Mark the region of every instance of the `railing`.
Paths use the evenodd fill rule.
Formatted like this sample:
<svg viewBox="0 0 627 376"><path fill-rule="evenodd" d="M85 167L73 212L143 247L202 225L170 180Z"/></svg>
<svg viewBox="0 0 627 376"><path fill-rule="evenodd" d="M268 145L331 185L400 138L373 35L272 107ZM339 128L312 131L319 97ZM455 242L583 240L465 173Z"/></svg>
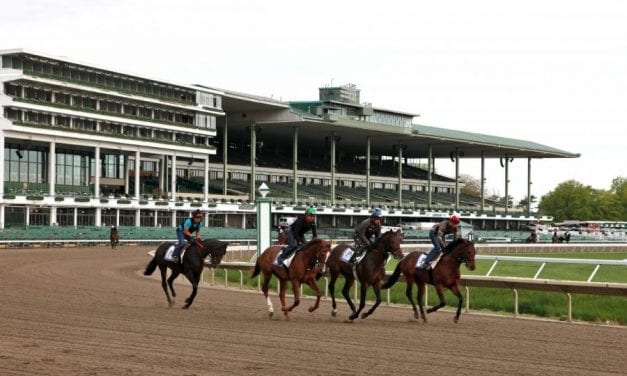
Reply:
<svg viewBox="0 0 627 376"><path fill-rule="evenodd" d="M524 257L500 256L477 256L478 259L494 260L495 262L485 276L462 276L461 284L466 290L465 305L465 313L470 311L470 292L469 287L498 288L504 288L511 289L514 295L514 317L519 317L518 289L564 293L567 298L568 322L572 321L572 293L583 294L617 296L627 296L627 283L615 283L589 282L601 265L618 265L627 266L627 260L607 260L552 258ZM539 273L546 263L562 263L591 264L598 265L587 282L577 281L566 281L543 279L536 279ZM499 260L530 262L544 262L533 278L497 277L490 277L489 275ZM243 271L251 271L255 268L253 263L243 262L222 262L218 267L224 270L224 286L228 288L228 270L238 270L240 275L240 283L239 288L243 290L244 282ZM215 286L215 270L210 268L211 278L211 284ZM328 280L325 276L325 298L328 298ZM354 298L358 299L358 283L354 284ZM386 303L390 304L390 291L389 288L386 292ZM260 292L260 281L258 277L258 289ZM425 301L429 297L425 295Z"/></svg>

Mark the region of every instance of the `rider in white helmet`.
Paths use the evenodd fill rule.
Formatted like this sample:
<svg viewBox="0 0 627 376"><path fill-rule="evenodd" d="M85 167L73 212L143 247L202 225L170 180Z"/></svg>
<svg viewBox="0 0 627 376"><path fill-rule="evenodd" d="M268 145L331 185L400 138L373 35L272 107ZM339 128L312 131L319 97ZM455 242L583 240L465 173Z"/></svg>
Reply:
<svg viewBox="0 0 627 376"><path fill-rule="evenodd" d="M449 219L436 224L430 229L429 237L433 245L433 249L428 253L421 268L424 269L428 269L430 265L430 262L437 258L442 251L442 250L446 245L444 238L446 234L453 234L453 238L456 239L460 237L460 234L458 226L460 222L460 216L454 213Z"/></svg>

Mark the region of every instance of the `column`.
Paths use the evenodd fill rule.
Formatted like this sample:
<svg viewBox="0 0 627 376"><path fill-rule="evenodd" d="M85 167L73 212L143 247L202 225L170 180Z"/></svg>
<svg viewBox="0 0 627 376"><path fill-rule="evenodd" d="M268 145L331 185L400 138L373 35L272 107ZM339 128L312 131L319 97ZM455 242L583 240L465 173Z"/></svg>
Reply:
<svg viewBox="0 0 627 376"><path fill-rule="evenodd" d="M153 227L158 227L158 210L155 210L154 213L154 218Z"/></svg>
<svg viewBox="0 0 627 376"><path fill-rule="evenodd" d="M116 214L115 223L116 227L119 227L120 223L120 210L118 209L116 209Z"/></svg>
<svg viewBox="0 0 627 376"><path fill-rule="evenodd" d="M0 203L5 199L3 198L4 192L4 187L5 173L7 173L10 171L4 171L4 156L5 142L4 133L2 130L0 133L0 178ZM2 212L0 218L0 229L4 229L4 205L0 205Z"/></svg>
<svg viewBox="0 0 627 376"><path fill-rule="evenodd" d="M459 154L457 150L455 152L455 195L456 193L455 210L458 211L459 209L459 198L460 194L459 189Z"/></svg>
<svg viewBox="0 0 627 376"><path fill-rule="evenodd" d="M527 185L527 215L530 216L531 214L531 206L530 208L531 202L531 183L532 185L531 178L531 159L529 156L528 160L528 164Z"/></svg>
<svg viewBox="0 0 627 376"><path fill-rule="evenodd" d="M177 221L176 210L173 210L171 214L171 219L172 227L174 227L176 228L178 224L175 222Z"/></svg>
<svg viewBox="0 0 627 376"><path fill-rule="evenodd" d="M223 195L227 195L227 183L228 173L227 169L228 151L228 118L225 114L225 120L223 136L223 187L222 192L223 190Z"/></svg>
<svg viewBox="0 0 627 376"><path fill-rule="evenodd" d="M30 208L31 207L27 206L25 208L25 226L27 226L27 228L30 224Z"/></svg>
<svg viewBox="0 0 627 376"><path fill-rule="evenodd" d="M97 198L101 197L100 196L100 186L99 188L100 181L100 177L101 173L100 172L101 168L100 157L100 147L96 145L95 150L95 171L94 176L95 174L94 185L94 196Z"/></svg>
<svg viewBox="0 0 627 376"><path fill-rule="evenodd" d="M50 208L50 226L52 226L56 224L57 222L57 207L55 206L51 207Z"/></svg>
<svg viewBox="0 0 627 376"><path fill-rule="evenodd" d="M98 227L102 225L102 220L101 222L102 214L102 208L98 207L96 207L95 210L95 226L97 226Z"/></svg>
<svg viewBox="0 0 627 376"><path fill-rule="evenodd" d="M335 164L336 144L336 137L334 132L332 132L331 137L330 165L331 180L330 185L331 205L335 205L335 174L336 168Z"/></svg>
<svg viewBox="0 0 627 376"><path fill-rule="evenodd" d="M49 196L55 196L56 171L56 145L55 141L51 141L49 145L49 158L48 162L49 164L48 168Z"/></svg>
<svg viewBox="0 0 627 376"><path fill-rule="evenodd" d="M371 202L370 193L371 186L370 175L371 170L370 172L371 144L371 138L369 135L366 140L367 144L366 157L366 206L370 206Z"/></svg>
<svg viewBox="0 0 627 376"><path fill-rule="evenodd" d="M174 201L176 200L176 155L172 155L171 170L170 179L171 177L171 200Z"/></svg>
<svg viewBox="0 0 627 376"><path fill-rule="evenodd" d="M243 213L242 216L241 224L241 228L244 229L246 228L246 213Z"/></svg>
<svg viewBox="0 0 627 376"><path fill-rule="evenodd" d="M251 172L250 176L249 201L254 201L256 192L256 168L255 170L256 164L256 126L253 122L250 127L250 160Z"/></svg>
<svg viewBox="0 0 627 376"><path fill-rule="evenodd" d="M398 206L401 207L402 205L402 172L403 150L403 146L399 141L398 148Z"/></svg>
<svg viewBox="0 0 627 376"><path fill-rule="evenodd" d="M206 202L208 201L209 191L209 155L206 155L204 162L204 184L203 188L204 200Z"/></svg>
<svg viewBox="0 0 627 376"><path fill-rule="evenodd" d="M427 208L430 209L432 208L432 181L433 161L432 146L430 143L428 146L428 162L427 175L428 173L427 180L427 189L428 193L427 195L428 199Z"/></svg>
<svg viewBox="0 0 627 376"><path fill-rule="evenodd" d="M135 226L137 227L141 227L141 211L140 209L136 209L135 218Z"/></svg>
<svg viewBox="0 0 627 376"><path fill-rule="evenodd" d="M134 169L135 175L135 185L134 189L135 191L135 197L138 201L140 198L140 177L141 161L141 157L140 152L138 149L135 153L135 171Z"/></svg>
<svg viewBox="0 0 627 376"><path fill-rule="evenodd" d="M125 169L124 171L125 187L124 191L125 195L128 195L129 193L129 183L130 185L129 178L129 159L127 155L124 155L124 165Z"/></svg>
<svg viewBox="0 0 627 376"><path fill-rule="evenodd" d="M78 208L74 208L74 213L73 224L75 228L77 227L78 219Z"/></svg>
<svg viewBox="0 0 627 376"><path fill-rule="evenodd" d="M298 196L297 192L298 186L298 128L294 125L293 132L293 167L292 165L293 173L293 201L294 203L298 202Z"/></svg>
<svg viewBox="0 0 627 376"><path fill-rule="evenodd" d="M481 196L481 200L480 209L482 213L484 212L485 198L485 192L484 194L485 188L485 158L483 150L481 153L481 178L480 185L481 193L480 191Z"/></svg>
<svg viewBox="0 0 627 376"><path fill-rule="evenodd" d="M166 163L165 160L166 156L162 156L160 159L159 166L159 190L161 193L164 192L165 186L164 174L167 169Z"/></svg>

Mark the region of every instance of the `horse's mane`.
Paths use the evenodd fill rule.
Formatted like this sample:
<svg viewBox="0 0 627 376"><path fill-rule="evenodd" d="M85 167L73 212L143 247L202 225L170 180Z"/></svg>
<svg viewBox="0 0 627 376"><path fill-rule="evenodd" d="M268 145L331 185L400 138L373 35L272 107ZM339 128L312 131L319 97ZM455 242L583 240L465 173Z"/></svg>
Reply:
<svg viewBox="0 0 627 376"><path fill-rule="evenodd" d="M228 246L228 243L217 239L204 239L202 242L204 246L209 248L211 250L221 249L220 246L223 246L223 250L226 251L226 247Z"/></svg>
<svg viewBox="0 0 627 376"><path fill-rule="evenodd" d="M385 237L390 237L396 234L396 231L395 231L391 229L384 233L378 238L377 238L373 247L376 248L378 248Z"/></svg>
<svg viewBox="0 0 627 376"><path fill-rule="evenodd" d="M469 241L468 240L461 238L457 238L452 242L448 244L447 245L444 250L444 253L445 255L450 253L461 243L466 243Z"/></svg>

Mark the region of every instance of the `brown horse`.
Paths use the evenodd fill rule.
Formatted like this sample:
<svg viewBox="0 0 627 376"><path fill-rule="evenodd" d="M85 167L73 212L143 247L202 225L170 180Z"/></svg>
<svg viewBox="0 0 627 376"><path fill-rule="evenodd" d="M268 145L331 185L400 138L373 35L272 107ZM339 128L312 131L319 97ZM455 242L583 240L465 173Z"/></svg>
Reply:
<svg viewBox="0 0 627 376"><path fill-rule="evenodd" d="M318 308L320 299L322 294L316 283L316 277L319 270L323 273L326 267L324 263L330 251L330 243L326 242L319 238L316 238L305 244L304 248L296 253L288 269L282 266L276 266L273 262L283 246L269 246L257 259L251 279L262 273L263 277L262 290L269 307L269 316L272 317L274 312L272 303L268 295L268 291L269 283L273 274L279 279L280 290L279 294L283 312L286 319L289 319L288 313L300 304L300 287L302 282L308 285L316 292L316 300L314 305L309 308L309 313ZM285 302L285 293L287 285L287 281L291 281L294 294L294 303L288 307Z"/></svg>
<svg viewBox="0 0 627 376"><path fill-rule="evenodd" d="M423 322L427 323L427 319L424 309L424 305L423 298L427 283L434 285L440 300L438 305L428 309L427 313L434 312L445 305L444 288L450 289L458 298L458 306L454 321L457 324L461 311L463 297L459 289L460 273L459 269L461 264L465 263L468 269L475 270L475 248L473 243L465 239L457 239L446 247L443 255L436 267L433 271L424 270L416 268L416 264L421 252L413 252L407 255L397 266L393 274L385 283L382 287L384 289L390 288L399 278L401 271L405 278L407 284L406 291L406 295L412 305L414 312L414 318L419 319L422 314ZM415 282L418 286L418 290L417 297L420 313L418 311L415 303L412 297L412 287Z"/></svg>
<svg viewBox="0 0 627 376"><path fill-rule="evenodd" d="M369 286L373 287L376 297L376 302L368 311L362 314L361 318L363 319L371 315L381 302L380 291L380 281L385 275L385 263L389 253L398 259L403 259L403 253L400 247L403 237L401 231L397 231L389 231L383 234L372 248L367 252L363 258L355 268L355 272L360 283L361 287L360 305L358 309L356 310L349 293L355 279L352 266L340 259L340 258L345 249L350 246L347 244L341 244L335 247L332 252L327 263L331 277L328 285L332 300L332 315L336 317L337 311L337 307L335 297L335 282L340 274L344 276L345 282L342 292L351 309L352 313L348 319L351 321L358 317L365 305L366 293Z"/></svg>

